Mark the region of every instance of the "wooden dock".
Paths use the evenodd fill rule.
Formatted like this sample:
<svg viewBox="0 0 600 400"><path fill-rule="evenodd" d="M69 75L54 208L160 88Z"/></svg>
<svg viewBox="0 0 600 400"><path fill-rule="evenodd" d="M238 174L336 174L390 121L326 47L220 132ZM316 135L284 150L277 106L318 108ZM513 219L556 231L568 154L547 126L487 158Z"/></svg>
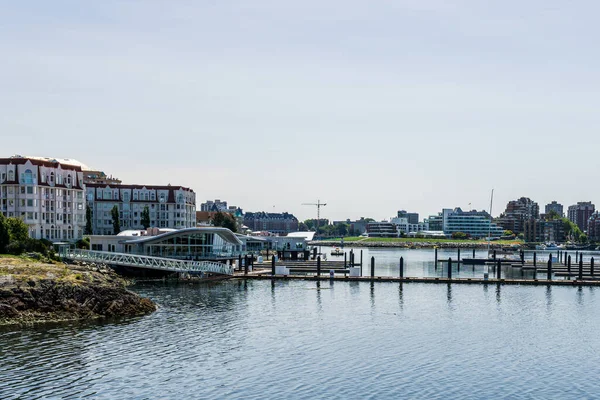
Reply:
<svg viewBox="0 0 600 400"><path fill-rule="evenodd" d="M504 285L557 286L567 286L571 287L588 286L600 286L600 280L569 280L563 279L557 280L535 279L506 279L462 278L428 277L416 278L418 277L377 277L363 276L359 277L339 276L335 276L332 278L327 275L315 276L317 275L271 275L268 271L252 272L247 275L236 273L234 278L264 280L303 280L318 281L371 282L421 283L442 284L499 284Z"/></svg>

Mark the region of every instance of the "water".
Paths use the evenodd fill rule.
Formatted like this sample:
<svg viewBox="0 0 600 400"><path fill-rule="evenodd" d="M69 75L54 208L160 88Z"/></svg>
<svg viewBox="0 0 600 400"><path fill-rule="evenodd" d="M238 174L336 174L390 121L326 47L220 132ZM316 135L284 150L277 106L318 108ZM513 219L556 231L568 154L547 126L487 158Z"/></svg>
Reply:
<svg viewBox="0 0 600 400"><path fill-rule="evenodd" d="M209 284L142 284L134 289L156 301L160 307L156 314L117 322L54 325L18 330L13 328L0 330L0 399L94 398L229 399L397 399L401 398L462 399L516 398L563 399L600 398L600 336L597 331L600 314L600 291L596 288L396 283L285 281L233 281Z"/></svg>
<svg viewBox="0 0 600 400"><path fill-rule="evenodd" d="M399 277L399 258L404 257L404 276L409 277L447 277L447 261L450 257L454 261L452 275L456 278L483 278L484 271L488 271L488 267L483 265L461 265L459 269L456 263L458 256L457 249L438 249L438 260L445 261L435 266L435 255L433 249L382 248L360 248L346 246L343 250L349 254L350 250L354 250L356 263L360 263L360 253L363 252L363 276L370 276L370 258L375 257L375 276L386 276ZM532 262L534 253L536 253L538 265L542 268L546 265L549 255L553 255L556 264L557 251L529 251L524 252L526 262ZM588 264L591 258L595 256L595 263L600 267L600 252L594 251L577 252L583 254L583 261ZM533 271L524 271L522 277L520 270L514 269L509 277L533 279ZM344 260L343 256L329 256L331 248L323 246L321 251L326 254L328 260ZM473 249L461 249L460 260L473 257ZM476 249L474 258L486 258L488 254L488 249ZM572 265L574 269L577 264L575 260L576 251L566 251L572 258ZM538 278L546 279L546 273L538 274ZM502 277L506 277L507 272L504 268ZM559 277L553 279L565 279Z"/></svg>

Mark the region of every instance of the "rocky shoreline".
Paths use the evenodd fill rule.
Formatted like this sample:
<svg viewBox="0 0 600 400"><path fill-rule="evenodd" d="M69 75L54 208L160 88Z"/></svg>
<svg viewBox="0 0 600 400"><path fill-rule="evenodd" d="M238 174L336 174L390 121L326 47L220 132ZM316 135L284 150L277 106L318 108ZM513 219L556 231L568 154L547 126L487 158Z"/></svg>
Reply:
<svg viewBox="0 0 600 400"><path fill-rule="evenodd" d="M92 264L68 265L61 263L52 264L18 257L0 257L0 325L27 324L56 321L64 321L133 316L148 314L156 310L156 305L150 300L126 289L128 282L119 276L111 269L105 266Z"/></svg>

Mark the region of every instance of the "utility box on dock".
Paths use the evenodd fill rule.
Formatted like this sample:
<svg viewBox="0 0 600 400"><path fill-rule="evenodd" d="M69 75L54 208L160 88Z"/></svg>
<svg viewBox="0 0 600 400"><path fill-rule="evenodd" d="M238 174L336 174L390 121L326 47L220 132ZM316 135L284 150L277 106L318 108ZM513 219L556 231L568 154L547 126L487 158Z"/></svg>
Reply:
<svg viewBox="0 0 600 400"><path fill-rule="evenodd" d="M290 275L289 270L290 269L284 266L276 266L275 269L275 274L278 275Z"/></svg>
<svg viewBox="0 0 600 400"><path fill-rule="evenodd" d="M359 268L352 267L348 269L349 271L349 276L352 277L360 277L360 268Z"/></svg>

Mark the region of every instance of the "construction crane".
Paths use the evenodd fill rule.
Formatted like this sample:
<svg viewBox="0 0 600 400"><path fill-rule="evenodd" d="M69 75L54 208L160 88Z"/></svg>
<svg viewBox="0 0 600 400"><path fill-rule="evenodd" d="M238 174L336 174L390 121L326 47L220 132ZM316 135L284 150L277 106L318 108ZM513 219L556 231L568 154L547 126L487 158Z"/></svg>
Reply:
<svg viewBox="0 0 600 400"><path fill-rule="evenodd" d="M317 207L317 219L316 224L315 235L318 235L318 231L320 219L320 208L327 205L327 203L321 203L320 200L317 200L317 203L302 203L302 205L306 205L315 206Z"/></svg>

